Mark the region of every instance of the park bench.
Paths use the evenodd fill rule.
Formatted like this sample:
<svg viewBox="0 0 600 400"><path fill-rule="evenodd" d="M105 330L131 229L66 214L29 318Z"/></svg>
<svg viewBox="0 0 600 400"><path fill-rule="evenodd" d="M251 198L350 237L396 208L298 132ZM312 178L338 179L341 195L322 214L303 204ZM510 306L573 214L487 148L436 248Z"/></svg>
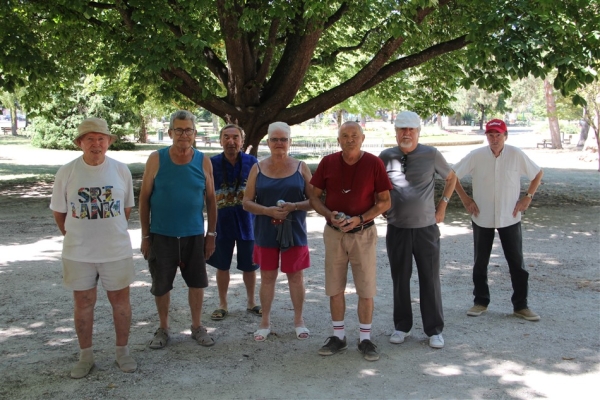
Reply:
<svg viewBox="0 0 600 400"><path fill-rule="evenodd" d="M539 147L546 148L553 148L553 146L551 140L547 139L544 139L541 143L537 143L537 148L541 148Z"/></svg>
<svg viewBox="0 0 600 400"><path fill-rule="evenodd" d="M202 141L204 144L204 146L212 147L212 142L211 138L207 135L203 136L202 137Z"/></svg>
<svg viewBox="0 0 600 400"><path fill-rule="evenodd" d="M3 135L8 135L12 134L12 128L10 127L1 127Z"/></svg>

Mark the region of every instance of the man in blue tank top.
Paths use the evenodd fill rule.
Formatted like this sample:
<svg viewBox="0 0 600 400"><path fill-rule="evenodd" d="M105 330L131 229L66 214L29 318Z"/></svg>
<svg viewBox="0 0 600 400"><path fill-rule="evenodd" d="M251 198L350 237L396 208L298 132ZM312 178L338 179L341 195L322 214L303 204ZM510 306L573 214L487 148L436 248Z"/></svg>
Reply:
<svg viewBox="0 0 600 400"><path fill-rule="evenodd" d="M153 350L165 347L169 338L169 316L170 294L178 267L189 289L189 303L192 319L191 331L193 339L203 346L212 346L215 342L208 334L206 328L201 325L201 318L204 290L208 285L208 280L205 261L214 253L215 248L217 211L212 166L210 159L192 147L196 136L195 116L187 111L176 111L171 117L168 134L173 141L173 145L152 153L147 161L139 198L139 209L142 237L141 252L148 261L152 280L151 292L154 296L160 321L160 325L149 345ZM205 237L203 209L206 205L208 228Z"/></svg>

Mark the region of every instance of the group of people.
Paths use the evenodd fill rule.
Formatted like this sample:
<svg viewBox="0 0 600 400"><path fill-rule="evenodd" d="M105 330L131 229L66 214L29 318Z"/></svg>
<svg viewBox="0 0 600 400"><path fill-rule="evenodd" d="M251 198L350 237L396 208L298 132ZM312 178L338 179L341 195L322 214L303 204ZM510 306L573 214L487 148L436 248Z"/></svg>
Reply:
<svg viewBox="0 0 600 400"><path fill-rule="evenodd" d="M325 252L325 292L329 299L332 333L317 353L326 357L347 349L345 292L350 265L358 300L359 350L368 362L380 359L376 344L371 340L374 300L377 291L376 262L377 229L373 220L381 214L387 219L386 246L393 285L393 331L389 339L392 344L404 343L413 326L410 286L414 258L418 274L423 328L432 348L444 348L444 323L440 279L440 231L437 224L444 221L447 204L455 189L472 218L474 245L474 304L466 315L480 316L491 302L486 272L496 229L509 267L514 292L512 299L514 315L534 322L541 318L528 308L528 276L522 254L521 214L528 208L544 173L517 147L505 145L508 133L504 121L492 120L485 127L489 146L475 150L451 168L437 148L420 144L421 119L414 111L399 112L395 121L397 147L386 149L377 157L361 149L365 136L359 123L349 121L340 126L337 139L342 151L323 157L313 176L305 163L289 156L292 129L282 121L268 126L267 141L271 155L260 161L242 151L245 131L232 123L220 129L221 153L209 159L193 147L196 135L194 114L179 110L171 116L168 134L174 144L151 154L147 161L139 197L142 253L149 266L159 325L148 346L153 349L165 348L169 340L169 317L170 295L178 268L188 288L188 299L191 315L191 337L204 347L216 344L201 322L204 288L208 287L207 263L215 268L219 302L210 319L223 320L229 313L227 298L233 254L237 248L237 267L242 273L247 296L247 311L261 318L253 340L264 342L271 333L271 313L279 269L286 274L293 308L295 336L301 341L311 337L303 318L305 292L303 271L310 267L306 221L307 211L314 210L325 218L323 237ZM88 118L79 126L75 142L84 155L60 168L56 176L50 209L63 236L63 283L73 291L75 325L81 354L70 375L74 378L84 378L93 368L92 333L97 281L101 281L112 307L116 338L116 361L122 372L133 372L138 368L127 347L131 320L129 286L134 277L133 256L126 224L134 204L132 178L127 166L106 156L107 149L117 137L110 133L105 119ZM473 197L469 197L458 181L466 175L472 175ZM436 173L444 180L443 192L436 204L434 193ZM520 195L520 178L523 174L531 180L525 196ZM260 271L259 306L255 303L256 270Z"/></svg>

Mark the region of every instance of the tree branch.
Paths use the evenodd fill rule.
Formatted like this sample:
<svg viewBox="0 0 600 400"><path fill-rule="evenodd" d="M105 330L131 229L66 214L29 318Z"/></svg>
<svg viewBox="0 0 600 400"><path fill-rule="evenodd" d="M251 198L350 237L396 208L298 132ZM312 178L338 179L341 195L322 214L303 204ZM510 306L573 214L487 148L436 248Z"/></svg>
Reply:
<svg viewBox="0 0 600 400"><path fill-rule="evenodd" d="M349 52L360 49L365 43L369 35L374 32L378 30L378 28L374 28L366 31L359 43L355 46L341 47L336 50L328 55L315 59L311 60L311 66L319 65L322 64L333 61L340 53L345 52Z"/></svg>
<svg viewBox="0 0 600 400"><path fill-rule="evenodd" d="M372 74L364 70L369 67L372 68L376 65L375 61L379 54L366 66L353 77L340 85L325 92L315 97L300 105L283 110L277 117L290 124L300 123L336 105L352 96L369 89L393 75L409 68L417 66L426 62L438 56L463 48L469 44L465 35L458 38L432 46L418 53L399 59L379 68ZM390 39L388 42L398 40L402 39ZM360 85L357 91L356 84ZM367 80L364 76L370 76Z"/></svg>
<svg viewBox="0 0 600 400"><path fill-rule="evenodd" d="M336 12L324 23L323 30L327 30L328 29L341 19L343 16L349 9L347 2L343 2Z"/></svg>

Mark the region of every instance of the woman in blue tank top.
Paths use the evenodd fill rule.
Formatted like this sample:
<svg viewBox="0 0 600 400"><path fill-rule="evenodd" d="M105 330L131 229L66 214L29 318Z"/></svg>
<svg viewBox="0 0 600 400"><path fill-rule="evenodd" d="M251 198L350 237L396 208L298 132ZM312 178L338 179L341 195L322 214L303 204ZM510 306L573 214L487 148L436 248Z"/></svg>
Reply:
<svg viewBox="0 0 600 400"><path fill-rule="evenodd" d="M280 266L282 272L287 274L291 298L294 310L294 324L297 339L303 340L309 338L309 330L305 327L302 313L305 293L302 271L310 266L310 261L307 243L306 214L311 208L308 198L311 175L309 168L305 163L288 156L291 130L287 123L277 122L269 125L267 142L272 155L252 167L248 179L243 204L244 209L256 215L254 227L255 243L253 261L260 265L261 276L260 299L263 310L261 323L254 335L255 341L265 341L270 332L270 313L275 293L275 286Z"/></svg>

